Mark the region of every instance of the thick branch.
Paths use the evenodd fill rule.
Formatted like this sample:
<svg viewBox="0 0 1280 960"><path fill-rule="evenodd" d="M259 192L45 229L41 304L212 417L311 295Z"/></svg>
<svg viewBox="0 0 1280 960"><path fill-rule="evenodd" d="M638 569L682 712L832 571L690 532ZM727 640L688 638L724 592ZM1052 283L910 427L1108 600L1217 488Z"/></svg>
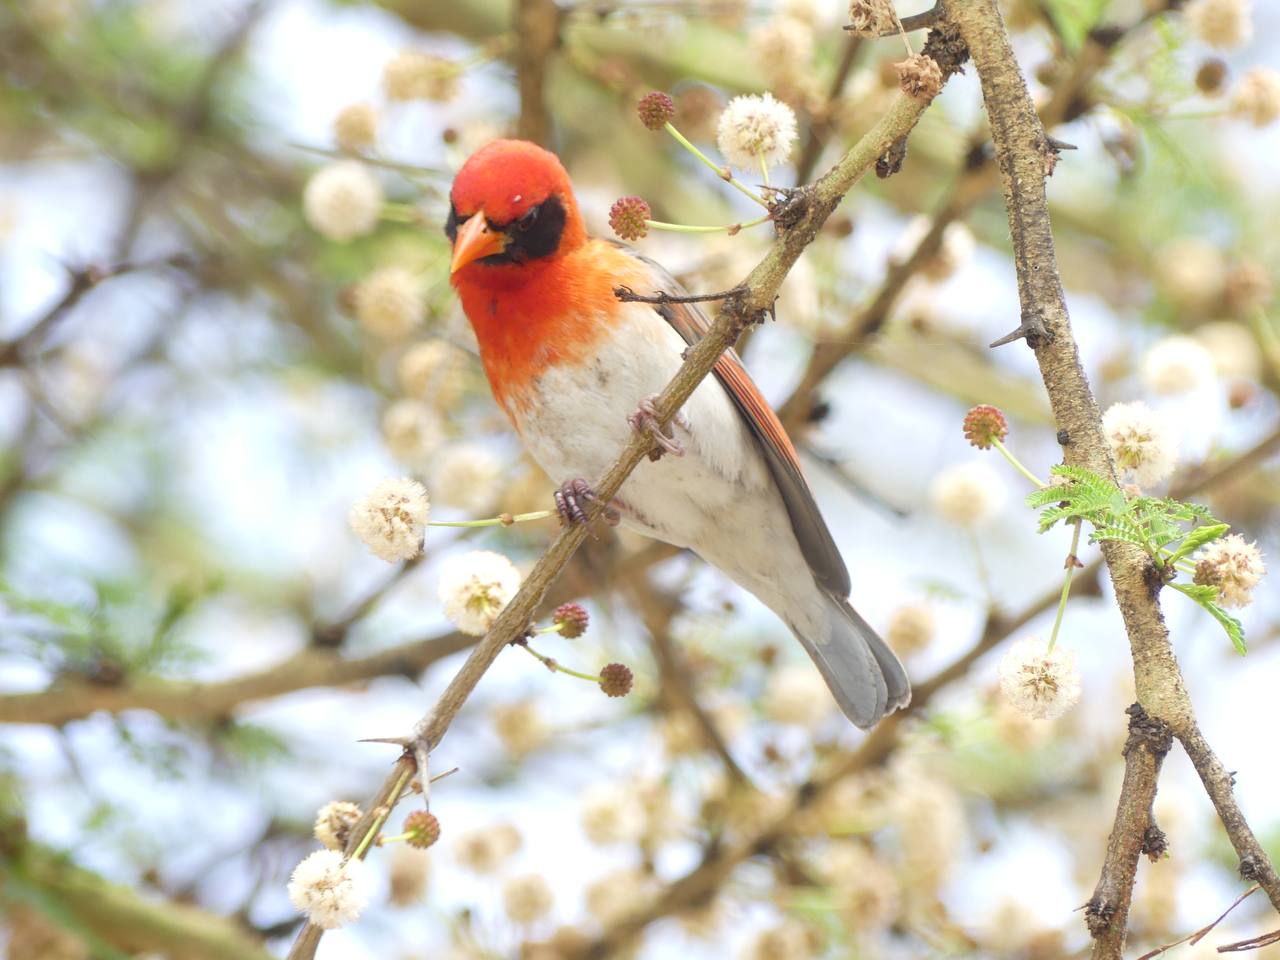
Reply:
<svg viewBox="0 0 1280 960"><path fill-rule="evenodd" d="M995 0L946 0L946 7L968 45L979 74L1006 200L1022 314L1018 332L1035 350L1055 418L1064 439L1066 460L1114 479L1114 465L1102 430L1097 406L1079 360L1058 271L1044 185L1057 160L1056 150L1047 138L1028 93ZM1153 588L1148 558L1136 546L1109 541L1102 548L1130 643L1139 702L1147 715L1166 724L1189 751L1198 753L1197 769L1240 856L1242 875L1259 882L1280 910L1280 879L1242 816L1231 793L1231 781L1202 738L1159 606L1158 587ZM1122 804L1117 823L1118 829L1138 821L1142 814Z"/></svg>
<svg viewBox="0 0 1280 960"><path fill-rule="evenodd" d="M62 724L101 711L118 713L129 710L149 710L173 720L195 720L224 716L243 703L269 698L308 687L337 686L388 675L416 676L436 661L470 647L475 639L456 632L395 646L357 659L348 659L332 649L308 648L265 670L219 682L205 683L148 679L112 687L83 680L66 680L44 691L0 697L0 723Z"/></svg>
<svg viewBox="0 0 1280 960"><path fill-rule="evenodd" d="M125 953L172 956L192 960L271 960L271 955L255 938L245 933L232 921L190 905L147 900L129 887L111 882L70 862L65 855L32 843L22 842L15 859L3 864L4 872L13 874L6 884L31 884L69 913L80 929Z"/></svg>
<svg viewBox="0 0 1280 960"><path fill-rule="evenodd" d="M1164 838L1154 819L1153 806L1162 763L1172 744L1172 737L1166 723L1148 716L1139 704L1133 704L1126 711L1130 717L1128 738L1124 747L1125 769L1115 821L1108 843L1100 879L1085 909L1085 917L1094 941L1092 960L1118 960L1122 956L1135 877L1140 856L1145 852L1154 862L1165 850Z"/></svg>
<svg viewBox="0 0 1280 960"><path fill-rule="evenodd" d="M560 12L554 0L515 0L515 23L518 42L514 57L521 106L517 124L517 137L550 146L551 120L545 97L546 76L552 54L558 40Z"/></svg>

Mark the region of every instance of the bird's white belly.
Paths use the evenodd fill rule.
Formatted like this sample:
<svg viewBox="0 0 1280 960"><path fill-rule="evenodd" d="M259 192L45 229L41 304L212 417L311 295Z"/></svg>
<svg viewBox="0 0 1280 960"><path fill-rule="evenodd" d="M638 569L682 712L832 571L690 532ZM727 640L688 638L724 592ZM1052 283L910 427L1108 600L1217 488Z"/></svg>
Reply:
<svg viewBox="0 0 1280 960"><path fill-rule="evenodd" d="M787 597L812 593L814 584L761 451L732 399L714 376L707 377L683 408L684 422L670 427L684 448L684 456L663 455L658 461L642 460L618 495L624 525L657 539L692 549L779 612ZM602 343L591 359L579 366L550 368L536 379L530 400L514 416L527 449L557 485L579 477L595 485L629 441L632 429L627 420L643 398L660 392L677 372L685 344L678 334L648 306L636 304L625 326ZM783 615L794 624L794 610Z"/></svg>

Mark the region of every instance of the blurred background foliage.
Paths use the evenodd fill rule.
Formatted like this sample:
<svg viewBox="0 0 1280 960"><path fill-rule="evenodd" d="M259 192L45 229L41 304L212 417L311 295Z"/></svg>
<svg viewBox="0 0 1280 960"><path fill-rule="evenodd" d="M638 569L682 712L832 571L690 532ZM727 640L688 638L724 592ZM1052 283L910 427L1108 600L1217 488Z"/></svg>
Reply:
<svg viewBox="0 0 1280 960"><path fill-rule="evenodd" d="M729 224L750 207L633 115L636 97L656 87L673 93L679 129L709 150L727 97L768 89L796 108L802 131L789 177L808 182L878 118L895 93L901 39L857 40L840 30L846 10L831 0L523 3L527 16L553 11L551 42L538 48L510 0L218 0L6 0L0 13L0 634L4 692L0 696L0 901L10 958L283 956L299 921L284 892L290 870L311 848L314 811L332 799L363 800L395 757L356 738L400 735L435 698L473 638L451 631L435 595L440 570L474 547L530 564L552 535L551 523L429 532L423 558L393 568L370 556L346 526L349 505L384 476L418 476L445 520L546 508L550 492L495 408L448 284L444 221L451 173L478 144L520 131L562 155L597 233L616 196L641 194L663 220ZM958 511L940 489L982 455L964 445L959 419L972 402L997 403L1011 416L1011 445L1040 476L1059 457L1041 386L1027 350L984 346L1018 322L1007 230L974 77L953 80L913 133L901 172L860 185L786 282L775 322L751 334L744 357L791 427L852 572L855 603L899 648L923 691L918 708L867 737L847 726L779 623L695 559L611 530L588 542L556 588L554 602L581 599L593 615L586 637L546 639L542 651L588 672L619 659L637 674L624 701L509 652L486 678L439 753L457 772L434 789L443 838L428 854L395 844L371 854L379 891L361 923L327 936L321 957L643 956L1052 958L1088 952L1079 908L1095 884L1118 787L1125 707L1133 697L1122 625L1092 566L1083 572L1062 633L1085 677L1081 705L1057 722L1027 720L997 696L993 649L1050 623L1068 542L1060 530L1037 538L1020 479L991 456ZM1193 489L1268 555L1274 548L1280 348L1274 326L1277 125L1276 8L1232 0L1009 0L1005 15L1050 132L1069 144L1049 185L1059 253L1080 347L1102 404L1144 398L1180 426L1178 489ZM1280 776L1270 735L1279 606L1264 585L1243 615L1252 650L1243 661L1204 612L1171 598L1166 610L1206 733L1233 770L1245 810L1278 853ZM1243 888L1186 761L1171 758L1156 809L1172 853L1140 870L1130 949L1145 950L1210 922ZM388 199L377 228L339 242L307 225L301 199L310 176L354 154ZM700 291L732 286L768 244L760 229L711 239L652 234L639 245ZM1251 900L1190 955L1275 925ZM643 915L637 937L617 938L631 911Z"/></svg>

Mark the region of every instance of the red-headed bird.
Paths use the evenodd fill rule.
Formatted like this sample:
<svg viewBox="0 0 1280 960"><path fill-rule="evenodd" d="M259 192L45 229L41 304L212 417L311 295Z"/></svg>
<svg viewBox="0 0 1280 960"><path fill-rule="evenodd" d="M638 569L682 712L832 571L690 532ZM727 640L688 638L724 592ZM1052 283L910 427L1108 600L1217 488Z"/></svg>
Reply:
<svg viewBox="0 0 1280 960"><path fill-rule="evenodd" d="M861 728L910 702L909 682L898 658L849 604L850 576L800 470L797 454L778 419L733 351L725 353L664 435L653 429L652 400L676 374L687 346L706 333L709 321L694 304L619 302L613 290L622 285L644 295L684 293L664 269L620 244L588 236L566 172L555 155L526 141L499 140L480 149L462 166L453 183L446 232L453 245L451 279L474 330L491 389L531 454L557 485L561 516L568 522L582 519L581 500L592 498L589 481L600 477L620 453L632 428L650 431L667 456L641 462L611 504L626 527L693 551L762 601L788 625L812 658L844 713Z"/></svg>

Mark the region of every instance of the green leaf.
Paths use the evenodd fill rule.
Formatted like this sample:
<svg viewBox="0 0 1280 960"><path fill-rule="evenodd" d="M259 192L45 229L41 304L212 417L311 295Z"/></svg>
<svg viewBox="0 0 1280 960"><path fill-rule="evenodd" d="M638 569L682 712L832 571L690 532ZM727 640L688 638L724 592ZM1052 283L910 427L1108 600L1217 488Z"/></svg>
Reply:
<svg viewBox="0 0 1280 960"><path fill-rule="evenodd" d="M1241 622L1231 615L1216 602L1218 591L1214 586L1174 582L1170 586L1190 597L1212 615L1223 627L1238 653L1247 655L1247 647Z"/></svg>
<svg viewBox="0 0 1280 960"><path fill-rule="evenodd" d="M1218 523L1202 526L1192 530L1183 541L1167 562L1174 563L1208 543L1219 538L1230 529L1230 525L1226 523Z"/></svg>
<svg viewBox="0 0 1280 960"><path fill-rule="evenodd" d="M1096 27L1110 0L1052 0L1047 6L1048 11L1064 42L1072 53L1078 52L1090 30Z"/></svg>

